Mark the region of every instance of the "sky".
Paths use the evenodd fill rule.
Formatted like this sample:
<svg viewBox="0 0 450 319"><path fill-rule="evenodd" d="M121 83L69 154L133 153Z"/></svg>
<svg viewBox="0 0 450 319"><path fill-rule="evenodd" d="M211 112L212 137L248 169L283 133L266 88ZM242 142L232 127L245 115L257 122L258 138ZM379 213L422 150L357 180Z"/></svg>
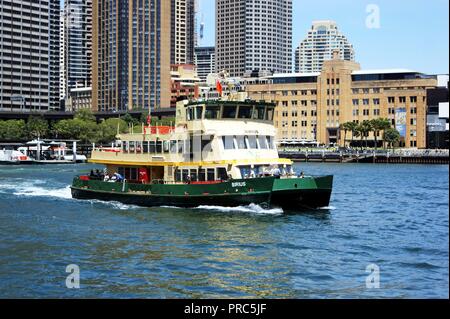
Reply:
<svg viewBox="0 0 450 319"><path fill-rule="evenodd" d="M356 54L356 59L364 69L406 68L430 74L449 74L449 0L314 0L293 0L293 50L297 47L300 42L306 35L311 26L313 20L333 20L337 22L339 28L354 46ZM200 7L199 22L203 19L205 23L205 37L200 45L215 45L215 0L199 0ZM367 28L366 19L375 11L366 12L368 6L374 4L379 8L379 28Z"/></svg>

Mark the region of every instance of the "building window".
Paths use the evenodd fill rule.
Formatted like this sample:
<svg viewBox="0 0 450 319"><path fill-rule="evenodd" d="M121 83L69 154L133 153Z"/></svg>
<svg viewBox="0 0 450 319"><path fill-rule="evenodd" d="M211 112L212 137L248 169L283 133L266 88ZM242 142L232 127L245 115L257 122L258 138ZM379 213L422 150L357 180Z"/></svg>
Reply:
<svg viewBox="0 0 450 319"><path fill-rule="evenodd" d="M403 104L406 103L406 97L400 97L399 100L399 102Z"/></svg>
<svg viewBox="0 0 450 319"><path fill-rule="evenodd" d="M411 114L417 114L417 108L416 107L412 107L411 110Z"/></svg>
<svg viewBox="0 0 450 319"><path fill-rule="evenodd" d="M417 119L416 118L412 118L410 121L410 123L412 126L416 126L417 124Z"/></svg>
<svg viewBox="0 0 450 319"><path fill-rule="evenodd" d="M415 96L411 96L410 98L410 102L413 103L417 103L417 97Z"/></svg>
<svg viewBox="0 0 450 319"><path fill-rule="evenodd" d="M388 103L390 104L394 104L395 102L395 97L388 97Z"/></svg>
<svg viewBox="0 0 450 319"><path fill-rule="evenodd" d="M374 116L380 116L380 109L375 109L374 112Z"/></svg>
<svg viewBox="0 0 450 319"><path fill-rule="evenodd" d="M374 105L380 105L380 99L374 99L373 101Z"/></svg>
<svg viewBox="0 0 450 319"><path fill-rule="evenodd" d="M353 99L353 104L354 106L358 106L359 104L359 100L357 99Z"/></svg>

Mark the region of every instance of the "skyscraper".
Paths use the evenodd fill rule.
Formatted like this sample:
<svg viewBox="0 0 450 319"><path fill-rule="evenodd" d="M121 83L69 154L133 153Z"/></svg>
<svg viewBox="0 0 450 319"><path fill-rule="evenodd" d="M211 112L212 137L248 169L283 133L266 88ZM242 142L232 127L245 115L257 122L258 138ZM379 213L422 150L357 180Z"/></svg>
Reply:
<svg viewBox="0 0 450 319"><path fill-rule="evenodd" d="M120 0L99 0L93 2L93 79L92 88L94 110L105 111L112 111L134 109L151 109L170 106L170 79L171 35L171 2L163 0Z"/></svg>
<svg viewBox="0 0 450 319"><path fill-rule="evenodd" d="M43 111L59 109L59 70L60 0L52 0L42 1L28 0L14 1L0 0L0 110L8 110L12 111L23 110Z"/></svg>
<svg viewBox="0 0 450 319"><path fill-rule="evenodd" d="M65 0L64 5L64 40L63 44L64 50L65 95L68 96L70 90L75 88L90 87L92 75L91 73L92 67L92 0Z"/></svg>
<svg viewBox="0 0 450 319"><path fill-rule="evenodd" d="M197 67L197 72L200 79L204 82L206 82L207 76L211 73L215 73L215 47L195 47L195 59L194 63Z"/></svg>
<svg viewBox="0 0 450 319"><path fill-rule="evenodd" d="M338 29L336 22L332 21L314 21L312 27L309 31L306 38L304 39L296 50L295 57L295 71L300 73L321 72L324 60L325 61L333 59L333 52L338 49L341 60L354 61L355 59L355 53L353 47L345 36Z"/></svg>
<svg viewBox="0 0 450 319"><path fill-rule="evenodd" d="M66 95L66 87L65 66L65 47L64 42L65 44L65 15L64 10L60 10L60 46L59 52L60 62L60 68L59 72L60 72L59 78L60 82L59 89L59 99L63 101Z"/></svg>
<svg viewBox="0 0 450 319"><path fill-rule="evenodd" d="M171 0L171 64L192 64L194 61L194 48L196 45L196 18L195 18L197 9L196 6L196 0Z"/></svg>
<svg viewBox="0 0 450 319"><path fill-rule="evenodd" d="M216 59L217 71L227 70L231 76L242 76L253 71L268 71L280 73L291 72L292 66L292 0L216 0Z"/></svg>

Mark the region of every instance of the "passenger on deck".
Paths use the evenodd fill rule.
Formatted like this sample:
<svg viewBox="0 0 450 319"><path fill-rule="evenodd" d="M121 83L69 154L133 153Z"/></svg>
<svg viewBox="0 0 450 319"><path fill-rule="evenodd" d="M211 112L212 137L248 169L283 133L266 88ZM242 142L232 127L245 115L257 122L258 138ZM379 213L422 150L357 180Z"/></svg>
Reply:
<svg viewBox="0 0 450 319"><path fill-rule="evenodd" d="M272 171L272 175L277 178L280 178L281 176L281 172L279 168L277 167L275 167Z"/></svg>
<svg viewBox="0 0 450 319"><path fill-rule="evenodd" d="M114 173L115 178L116 176L116 181L118 182L122 182L124 181L124 177L118 173Z"/></svg>

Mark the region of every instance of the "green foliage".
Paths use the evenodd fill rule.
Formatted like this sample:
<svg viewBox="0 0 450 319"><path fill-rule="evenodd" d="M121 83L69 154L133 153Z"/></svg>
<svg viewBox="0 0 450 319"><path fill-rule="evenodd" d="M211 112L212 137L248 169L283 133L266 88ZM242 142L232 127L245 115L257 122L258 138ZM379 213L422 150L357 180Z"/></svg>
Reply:
<svg viewBox="0 0 450 319"><path fill-rule="evenodd" d="M384 133L384 138L385 142L389 144L392 147L400 142L401 136L399 132L395 129L391 128L388 128Z"/></svg>
<svg viewBox="0 0 450 319"><path fill-rule="evenodd" d="M26 129L25 131L26 126L25 121L21 120L13 120L1 121L0 119L0 140L10 141L17 140L22 140L26 138Z"/></svg>
<svg viewBox="0 0 450 319"><path fill-rule="evenodd" d="M84 143L93 143L97 142L98 136L98 125L92 121L88 121L77 118L71 120L63 120L56 123L54 127L54 131L58 138L69 139L73 139L80 140Z"/></svg>
<svg viewBox="0 0 450 319"><path fill-rule="evenodd" d="M49 131L49 127L48 122L42 117L43 116L39 117L30 116L26 125L26 134L28 137L32 139L37 138L45 138Z"/></svg>
<svg viewBox="0 0 450 319"><path fill-rule="evenodd" d="M133 117L131 114L127 113L125 115L120 118L128 124L126 125L131 125L131 124L135 126L139 126L140 125L140 121Z"/></svg>
<svg viewBox="0 0 450 319"><path fill-rule="evenodd" d="M75 112L74 119L78 119L84 121L96 121L96 119L91 109L81 109Z"/></svg>
<svg viewBox="0 0 450 319"><path fill-rule="evenodd" d="M108 119L104 121L99 125L96 138L97 142L102 143L109 143L113 142L116 138L117 133L122 134L128 132L128 126L126 122L122 119L112 118L113 119Z"/></svg>

